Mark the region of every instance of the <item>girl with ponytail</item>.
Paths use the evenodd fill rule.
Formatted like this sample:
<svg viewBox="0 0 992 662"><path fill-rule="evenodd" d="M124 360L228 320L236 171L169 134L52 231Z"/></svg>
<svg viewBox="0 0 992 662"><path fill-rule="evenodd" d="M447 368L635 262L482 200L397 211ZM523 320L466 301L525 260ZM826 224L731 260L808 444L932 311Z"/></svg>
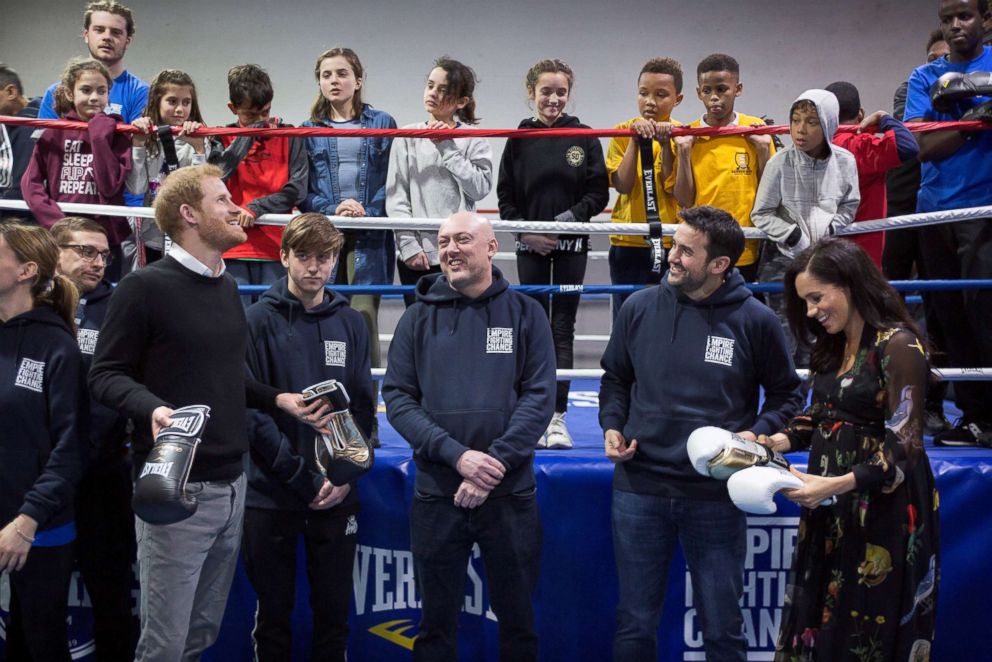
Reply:
<svg viewBox="0 0 992 662"><path fill-rule="evenodd" d="M59 250L49 232L41 227L0 222L0 418L4 426L0 438L0 573L8 572L11 605L8 614L20 614L16 621L5 623L7 653L37 660L68 660L66 599L72 568L72 542L76 536L72 510L73 490L80 477L87 443L88 404L81 358L73 329L78 294L72 282L56 272Z"/></svg>

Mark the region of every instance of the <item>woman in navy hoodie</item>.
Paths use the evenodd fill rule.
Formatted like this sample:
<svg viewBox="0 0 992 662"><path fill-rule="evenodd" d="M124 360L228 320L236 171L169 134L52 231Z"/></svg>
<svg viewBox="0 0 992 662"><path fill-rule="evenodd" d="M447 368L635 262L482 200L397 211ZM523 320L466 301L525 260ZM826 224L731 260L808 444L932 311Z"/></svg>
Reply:
<svg viewBox="0 0 992 662"><path fill-rule="evenodd" d="M73 488L81 476L87 429L88 408L81 357L72 328L78 295L72 282L55 272L60 252L47 230L36 226L0 224L0 418L3 422L0 444L0 568L10 577L10 615L6 630L7 659L71 660L67 643L66 602L72 566L72 541L75 536L72 509Z"/></svg>
<svg viewBox="0 0 992 662"><path fill-rule="evenodd" d="M570 138L515 138L507 141L502 157L497 188L500 215L502 219L585 223L603 210L609 199L607 174L600 140L593 137ZM521 233L516 247L518 275L521 284L550 284L581 285L584 280L589 242L587 235ZM556 59L540 61L529 70L526 79L527 95L534 106L535 117L522 120L520 129L590 128L564 112L574 83L574 74L566 63ZM536 296L551 321L558 369L573 368L573 346L579 293ZM565 425L569 382L558 381L555 414L545 434L539 441L539 448L571 448L572 440Z"/></svg>

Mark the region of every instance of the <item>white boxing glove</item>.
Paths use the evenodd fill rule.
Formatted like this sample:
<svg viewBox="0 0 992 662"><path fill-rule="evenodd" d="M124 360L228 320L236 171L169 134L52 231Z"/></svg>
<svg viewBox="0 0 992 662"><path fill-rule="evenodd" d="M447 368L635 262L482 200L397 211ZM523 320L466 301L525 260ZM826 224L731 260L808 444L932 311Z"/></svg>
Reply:
<svg viewBox="0 0 992 662"><path fill-rule="evenodd" d="M698 473L722 480L726 479L734 473L748 467L774 464L784 468L788 468L788 463L782 455L760 444L745 439L737 434L716 426L706 426L697 429L691 433L687 441L687 450L690 461Z"/></svg>
<svg viewBox="0 0 992 662"><path fill-rule="evenodd" d="M804 482L787 470L776 466L755 466L735 472L727 481L728 491L731 499L738 508L746 513L768 515L775 513L777 509L773 496L781 489L801 489Z"/></svg>

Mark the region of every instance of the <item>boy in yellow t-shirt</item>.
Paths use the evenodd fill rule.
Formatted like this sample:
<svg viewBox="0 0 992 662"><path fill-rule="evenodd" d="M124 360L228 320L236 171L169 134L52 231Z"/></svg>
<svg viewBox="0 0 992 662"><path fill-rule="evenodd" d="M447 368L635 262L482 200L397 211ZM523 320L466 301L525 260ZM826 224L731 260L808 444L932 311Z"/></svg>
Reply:
<svg viewBox="0 0 992 662"><path fill-rule="evenodd" d="M678 126L671 119L671 112L682 100L682 70L680 64L672 58L653 58L643 66L638 76L638 109L641 116L615 125L619 129L633 128L642 140L653 140L655 187L661 223L677 223L675 199L665 191L674 185L673 165L674 158L670 143L672 126ZM610 141L606 159L606 165L611 185L619 194L613 209L611 220L619 223L646 222L646 214L638 141L627 137L615 137ZM623 284L647 285L660 283L661 274L653 271L653 255L646 236L610 235L609 262L611 281L614 285ZM620 307L629 294L613 294L613 309L614 320ZM666 237L663 245L670 248L671 239Z"/></svg>
<svg viewBox="0 0 992 662"><path fill-rule="evenodd" d="M753 227L750 216L762 171L774 150L771 135L705 136L681 136L674 138L675 164L676 174L672 191L679 205L684 208L707 205L723 209L729 213L744 227ZM714 54L702 59L697 68L697 96L704 105L706 114L688 126L765 126L761 118L734 112L735 101L742 93L738 61L728 55ZM736 265L748 283L756 280L761 240L747 240L743 254Z"/></svg>

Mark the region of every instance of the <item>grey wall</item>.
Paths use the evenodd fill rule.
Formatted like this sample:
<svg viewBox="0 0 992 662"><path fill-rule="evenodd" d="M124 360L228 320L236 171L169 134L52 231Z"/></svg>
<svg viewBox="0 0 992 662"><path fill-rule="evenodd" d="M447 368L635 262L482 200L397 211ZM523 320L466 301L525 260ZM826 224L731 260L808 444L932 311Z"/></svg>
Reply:
<svg viewBox="0 0 992 662"><path fill-rule="evenodd" d="M636 115L636 73L647 58L664 55L678 58L688 74L684 100L673 116L689 122L703 112L693 88L695 64L710 52L726 52L740 60L745 91L736 108L754 115L768 114L782 123L792 100L803 90L845 78L860 87L865 110L890 109L893 89L922 61L927 34L936 24L936 0L835 0L824 2L777 0L712 0L705 2L575 0L560 4L520 0L420 0L408 3L373 0L349 3L210 0L131 0L138 29L126 57L127 68L146 80L165 67L187 70L198 84L201 109L210 125L232 120L226 108L226 70L235 63L256 62L268 70L275 84L274 112L292 122L303 121L317 90L312 74L315 56L328 46L347 45L359 52L367 71L366 100L392 114L400 125L423 120L421 97L423 81L434 57L447 53L475 67L482 81L476 92L483 127L511 128L529 114L523 84L524 73L535 60L558 56L573 65L577 78L570 112L592 127L605 128ZM4 0L0 28L0 59L19 71L30 94L39 94L57 78L66 59L86 52L80 36L82 2L49 0ZM502 141L492 141L498 158ZM483 206L495 207L495 194Z"/></svg>

